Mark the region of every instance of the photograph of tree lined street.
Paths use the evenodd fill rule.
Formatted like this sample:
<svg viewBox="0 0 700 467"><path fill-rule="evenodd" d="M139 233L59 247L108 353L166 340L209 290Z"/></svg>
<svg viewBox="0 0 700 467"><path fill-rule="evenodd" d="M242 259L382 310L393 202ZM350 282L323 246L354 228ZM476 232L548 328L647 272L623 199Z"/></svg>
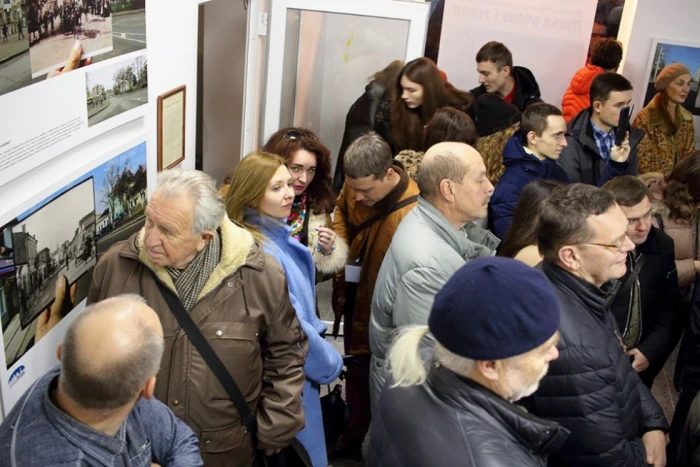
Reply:
<svg viewBox="0 0 700 467"><path fill-rule="evenodd" d="M30 42L30 53L32 76L42 75L59 68L65 63L75 43L79 40L83 50L83 56L88 57L101 53L106 53L112 51L112 20L110 0L25 0L28 33Z"/></svg>
<svg viewBox="0 0 700 467"><path fill-rule="evenodd" d="M0 95L7 93L44 80L46 76L32 77L32 68L30 60L29 43L29 34L27 30L27 20L25 16L25 10L22 6L26 0L8 0L2 0L6 4L4 9L0 10L0 26ZM145 0L111 0L112 51L93 57L93 64L146 48L145 4ZM2 38L3 24L7 26L7 42ZM58 24L54 16L54 33ZM51 31L51 25L49 21L47 30ZM76 40L71 39L71 48ZM62 59L67 60L68 53ZM85 14L81 19L85 21ZM41 30L45 29L42 23Z"/></svg>
<svg viewBox="0 0 700 467"><path fill-rule="evenodd" d="M126 151L99 167L89 174L95 178L96 220L97 250L98 255L104 254L114 243L125 239L142 227L147 199L146 158L146 143L144 142Z"/></svg>
<svg viewBox="0 0 700 467"><path fill-rule="evenodd" d="M88 115L88 126L92 126L148 102L148 91L147 62L146 55L142 54L126 61L117 62L93 71L86 72L86 100Z"/></svg>
<svg viewBox="0 0 700 467"><path fill-rule="evenodd" d="M4 308L0 310L7 367L11 366L29 350L40 337L37 330L40 326L43 334L51 330L41 319L56 311L61 319L86 298L89 287L92 269L97 259L115 243L125 239L142 227L147 199L146 174L146 143L144 142L123 152L89 172L21 215L7 228L12 230L12 249L15 260L25 260L22 264L16 264L15 274L0 278L0 295ZM72 193L80 193L80 199L72 200L69 207L60 207L59 218L54 222L69 224L77 223L77 229L52 233L52 220L45 216L46 224L38 224L31 219L43 211L58 212L56 202ZM47 303L39 316L23 327L22 310L39 303ZM27 303L24 293L40 279L47 284L34 291L41 294ZM65 280L70 284L60 303L53 296L57 284ZM94 203L88 213L80 214L87 202ZM44 248L44 241L58 246ZM47 320L54 326L59 320L55 320ZM50 240L61 236L66 240ZM36 278L30 276L33 269Z"/></svg>

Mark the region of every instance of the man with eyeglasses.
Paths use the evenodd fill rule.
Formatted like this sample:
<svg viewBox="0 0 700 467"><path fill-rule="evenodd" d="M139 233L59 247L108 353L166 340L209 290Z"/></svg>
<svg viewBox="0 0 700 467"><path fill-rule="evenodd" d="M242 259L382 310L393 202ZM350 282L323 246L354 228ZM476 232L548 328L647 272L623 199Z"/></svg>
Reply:
<svg viewBox="0 0 700 467"><path fill-rule="evenodd" d="M628 236L629 221L612 194L599 188L583 184L570 184L555 189L542 207L538 237L538 248L544 259L540 267L552 284L559 299L561 313L559 359L553 361L537 392L523 403L535 416L556 421L572 432L561 448L549 460L549 467L599 467L652 465L658 467L666 465L665 436L668 426L661 408L631 365L620 338L617 322L608 308L619 287L617 280L625 275L627 256L636 246Z"/></svg>
<svg viewBox="0 0 700 467"><path fill-rule="evenodd" d="M674 331L683 305L674 258L674 244L672 239L662 231L652 226L651 205L646 185L634 176L622 176L607 182L602 188L612 194L628 220L627 234L636 247L627 254L627 271L621 280L621 286L611 306L611 310L617 321L620 333L633 367L638 372L643 382L650 388L677 342L680 333Z"/></svg>

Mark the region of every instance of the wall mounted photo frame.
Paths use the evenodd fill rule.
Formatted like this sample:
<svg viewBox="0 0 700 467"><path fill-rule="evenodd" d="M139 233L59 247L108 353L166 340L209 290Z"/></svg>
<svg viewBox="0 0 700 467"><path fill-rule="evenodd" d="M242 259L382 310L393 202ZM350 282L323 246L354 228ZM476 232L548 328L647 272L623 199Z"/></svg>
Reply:
<svg viewBox="0 0 700 467"><path fill-rule="evenodd" d="M158 172L172 168L184 161L185 157L185 122L186 100L186 86L183 85L158 96L157 105L157 146L157 168Z"/></svg>

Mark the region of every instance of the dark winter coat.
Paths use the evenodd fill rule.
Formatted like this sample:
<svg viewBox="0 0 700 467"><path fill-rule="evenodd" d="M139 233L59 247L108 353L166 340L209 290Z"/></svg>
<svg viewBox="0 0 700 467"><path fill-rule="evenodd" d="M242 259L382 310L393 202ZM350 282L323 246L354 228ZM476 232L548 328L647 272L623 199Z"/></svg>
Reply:
<svg viewBox="0 0 700 467"><path fill-rule="evenodd" d="M551 159L539 160L533 155L526 152L521 140L521 132L516 132L507 143L503 151L503 160L506 168L497 185L489 204L489 213L488 217L490 228L499 238L503 239L510 228L513 214L523 188L531 181L541 179L548 179L567 183L568 179L564 171Z"/></svg>
<svg viewBox="0 0 700 467"><path fill-rule="evenodd" d="M380 401L379 413L373 415L367 463L368 467L437 467L450 466L473 467L517 467L546 466L548 456L559 448L568 435L567 431L557 424L537 418L473 381L463 378L433 362L426 382L417 386L390 388L391 382L386 385Z"/></svg>
<svg viewBox="0 0 700 467"><path fill-rule="evenodd" d="M374 80L365 86L365 91L351 106L347 114L343 138L336 162L336 167L333 180L333 186L336 193L340 193L345 179L343 159L347 147L359 137L371 131L375 131L384 139L391 144L389 139L391 135L389 114L390 102L383 87Z"/></svg>
<svg viewBox="0 0 700 467"><path fill-rule="evenodd" d="M639 375L649 388L678 341L673 338L673 330L676 317L681 315L684 305L680 291L674 258L674 244L672 239L662 231L652 227L646 241L636 248L637 258L637 271L632 271L630 257L627 262L628 271L620 281L622 285L611 305L611 311L616 319L620 333L624 334L627 326L633 281L638 277L640 286L641 314L641 337L636 347L650 362L650 366Z"/></svg>
<svg viewBox="0 0 700 467"><path fill-rule="evenodd" d="M516 106L521 112L530 105L538 102L542 102L540 88L532 72L528 68L517 66L512 67L512 75L515 80L515 89L512 104ZM483 84L470 91L475 100L480 96L487 92Z"/></svg>
<svg viewBox="0 0 700 467"><path fill-rule="evenodd" d="M605 161L600 154L594 138L592 126L590 122L591 114L590 107L580 112L568 125L571 135L567 137L567 145L557 162L565 171L571 183L583 183L596 186L600 186L613 177L621 175L638 175L637 158L637 147L644 136L644 132L635 128L630 128L630 143L631 151L627 161L622 164L611 160Z"/></svg>
<svg viewBox="0 0 700 467"><path fill-rule="evenodd" d="M678 441L678 446L675 453L671 453L670 461L667 465L675 467L700 467L700 394L694 398L689 410L682 433Z"/></svg>
<svg viewBox="0 0 700 467"><path fill-rule="evenodd" d="M648 431L657 430L667 431L668 426L661 408L632 367L615 334L617 324L608 309L616 288L610 284L602 289L572 275L555 265L545 260L540 267L554 285L561 307L559 358L550 363L549 372L543 379L537 392L524 402L533 414L559 423L571 432L561 449L550 457L549 467L637 467L646 465L645 450L641 437Z"/></svg>

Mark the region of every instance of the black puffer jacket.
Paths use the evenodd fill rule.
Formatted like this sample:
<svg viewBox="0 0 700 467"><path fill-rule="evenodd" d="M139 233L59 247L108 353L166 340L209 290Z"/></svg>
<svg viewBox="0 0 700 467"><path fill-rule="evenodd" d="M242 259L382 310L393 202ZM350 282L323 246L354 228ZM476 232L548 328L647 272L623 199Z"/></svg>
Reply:
<svg viewBox="0 0 700 467"><path fill-rule="evenodd" d="M439 467L450 466L473 467L517 467L547 466L547 457L560 446L569 433L557 424L533 416L473 381L463 378L433 362L427 382L419 386L390 388L391 381L384 388L378 413L373 415L367 463L368 467Z"/></svg>
<svg viewBox="0 0 700 467"><path fill-rule="evenodd" d="M558 422L572 433L559 451L550 457L549 467L635 467L647 465L641 435L652 430L669 430L661 408L633 369L616 336L616 323L608 308L616 286L607 292L570 274L550 262L544 261L541 268L553 284L561 305L559 358L551 363L547 376L543 379L537 392L523 403L536 415Z"/></svg>
<svg viewBox="0 0 700 467"><path fill-rule="evenodd" d="M512 67L512 75L515 80L515 89L512 104L516 106L521 112L533 103L542 102L540 88L532 72L528 68L517 66ZM483 84L470 91L475 100L480 96L487 92Z"/></svg>

